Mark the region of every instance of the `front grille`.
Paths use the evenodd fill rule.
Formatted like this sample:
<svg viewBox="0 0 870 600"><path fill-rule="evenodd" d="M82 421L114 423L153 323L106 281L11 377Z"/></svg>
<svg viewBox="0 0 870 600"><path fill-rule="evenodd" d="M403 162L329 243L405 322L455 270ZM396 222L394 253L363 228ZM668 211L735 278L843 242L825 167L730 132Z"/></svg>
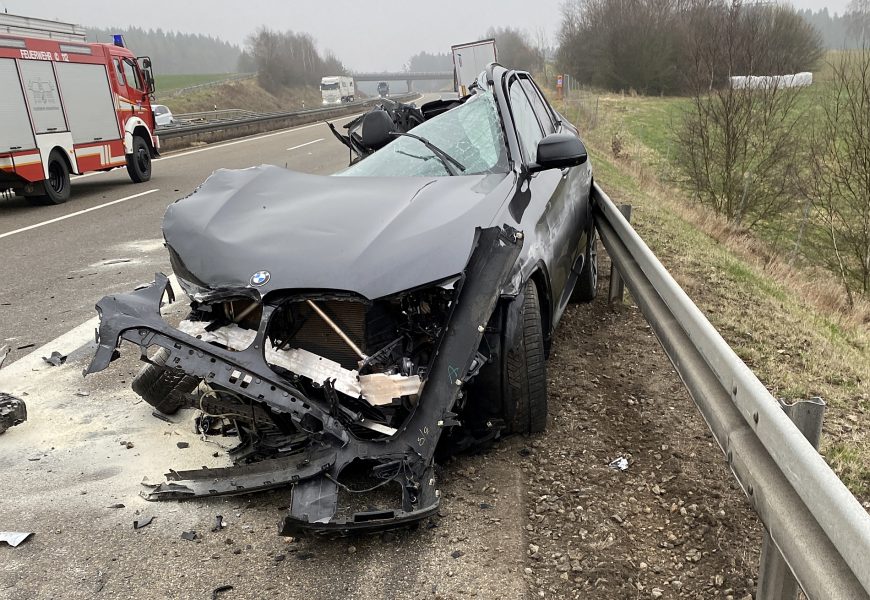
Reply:
<svg viewBox="0 0 870 600"><path fill-rule="evenodd" d="M296 316L302 323L291 340L290 346L300 348L341 364L346 369L356 369L360 358L348 345L311 307L304 303L298 303L295 307ZM315 302L357 346L365 351L365 335L366 305L361 302L332 300L320 300Z"/></svg>

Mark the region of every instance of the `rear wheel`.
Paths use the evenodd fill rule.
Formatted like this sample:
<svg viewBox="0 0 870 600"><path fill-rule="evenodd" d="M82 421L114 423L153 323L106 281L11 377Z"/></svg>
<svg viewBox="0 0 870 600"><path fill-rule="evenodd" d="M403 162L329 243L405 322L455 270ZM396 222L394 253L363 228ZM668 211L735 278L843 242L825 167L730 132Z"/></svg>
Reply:
<svg viewBox="0 0 870 600"><path fill-rule="evenodd" d="M510 430L515 433L533 433L545 431L547 419L547 389L546 368L543 330L538 292L535 283L530 281L525 286L522 310L518 325L520 329L515 346L508 352L506 359L506 376L509 399L515 408L514 416L510 425Z"/></svg>
<svg viewBox="0 0 870 600"><path fill-rule="evenodd" d="M48 170L48 177L43 183L44 194L36 196L28 196L28 200L35 204L48 205L55 205L64 203L70 198L70 174L69 169L65 160L59 151L55 150L49 155Z"/></svg>
<svg viewBox="0 0 870 600"><path fill-rule="evenodd" d="M150 150L146 141L141 136L134 136L133 141L133 152L126 157L128 174L134 183L141 183L149 181L151 177L151 159Z"/></svg>
<svg viewBox="0 0 870 600"><path fill-rule="evenodd" d="M597 235L596 230L593 225L589 232L586 252L582 269L579 275L570 301L581 303L588 303L593 301L597 295L598 273L597 244Z"/></svg>
<svg viewBox="0 0 870 600"><path fill-rule="evenodd" d="M180 371L166 367L166 361L170 355L168 350L161 348L152 359L153 364L146 364L132 382L132 390L149 404L159 411L165 414L173 414L188 405L187 396L199 385L199 379Z"/></svg>

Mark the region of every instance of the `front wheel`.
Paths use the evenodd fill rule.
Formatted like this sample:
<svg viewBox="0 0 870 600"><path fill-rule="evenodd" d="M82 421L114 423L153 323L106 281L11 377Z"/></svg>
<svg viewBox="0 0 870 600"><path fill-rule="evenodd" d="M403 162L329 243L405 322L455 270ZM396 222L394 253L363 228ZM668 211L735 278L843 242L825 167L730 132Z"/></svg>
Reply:
<svg viewBox="0 0 870 600"><path fill-rule="evenodd" d="M160 348L152 359L153 364L144 365L132 382L132 390L153 407L164 414L174 414L189 404L186 398L199 385L200 379L167 366L166 361L170 355L168 350Z"/></svg>
<svg viewBox="0 0 870 600"><path fill-rule="evenodd" d="M534 433L544 431L546 427L548 409L546 368L543 330L538 292L534 282L530 281L525 285L522 309L518 325L520 330L517 335L515 345L508 353L506 359L506 377L509 400L514 406L514 414L509 430L514 433Z"/></svg>
<svg viewBox="0 0 870 600"><path fill-rule="evenodd" d="M134 183L141 183L149 181L151 177L151 159L150 150L145 140L139 136L133 137L133 152L126 157L128 174Z"/></svg>

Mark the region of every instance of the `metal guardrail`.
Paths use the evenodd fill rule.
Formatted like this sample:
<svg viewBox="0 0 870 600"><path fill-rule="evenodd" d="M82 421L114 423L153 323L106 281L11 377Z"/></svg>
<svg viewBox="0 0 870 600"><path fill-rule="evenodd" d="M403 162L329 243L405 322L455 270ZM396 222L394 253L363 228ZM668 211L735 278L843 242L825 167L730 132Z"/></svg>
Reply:
<svg viewBox="0 0 870 600"><path fill-rule="evenodd" d="M310 117L311 121L315 121L319 118L331 118L352 114L360 109L364 109L382 101L382 98L373 98L364 101L360 101L333 106L279 113L253 113L253 116L242 116L238 118L226 118L198 124L163 127L156 130L161 139L169 139L197 133L211 132L265 122L282 120L295 117L303 118ZM390 100L401 101L406 101L418 98L421 94L414 93L410 94L390 96Z"/></svg>
<svg viewBox="0 0 870 600"><path fill-rule="evenodd" d="M604 191L596 184L593 193L598 231L610 256L726 456L730 468L758 514L773 544L806 595L812 600L857 600L870 598L870 516L811 445L752 371L734 352L648 248ZM785 592L769 594L766 598L785 598Z"/></svg>

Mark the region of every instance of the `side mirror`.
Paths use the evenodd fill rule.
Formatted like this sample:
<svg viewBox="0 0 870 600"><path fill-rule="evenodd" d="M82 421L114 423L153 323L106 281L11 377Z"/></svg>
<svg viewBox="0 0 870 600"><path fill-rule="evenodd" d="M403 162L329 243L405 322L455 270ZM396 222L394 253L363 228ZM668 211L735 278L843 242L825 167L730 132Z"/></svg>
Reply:
<svg viewBox="0 0 870 600"><path fill-rule="evenodd" d="M537 147L537 162L529 167L530 173L559 168L559 169L581 165L587 161L588 155L584 143L576 136L569 133L552 133L541 139Z"/></svg>

